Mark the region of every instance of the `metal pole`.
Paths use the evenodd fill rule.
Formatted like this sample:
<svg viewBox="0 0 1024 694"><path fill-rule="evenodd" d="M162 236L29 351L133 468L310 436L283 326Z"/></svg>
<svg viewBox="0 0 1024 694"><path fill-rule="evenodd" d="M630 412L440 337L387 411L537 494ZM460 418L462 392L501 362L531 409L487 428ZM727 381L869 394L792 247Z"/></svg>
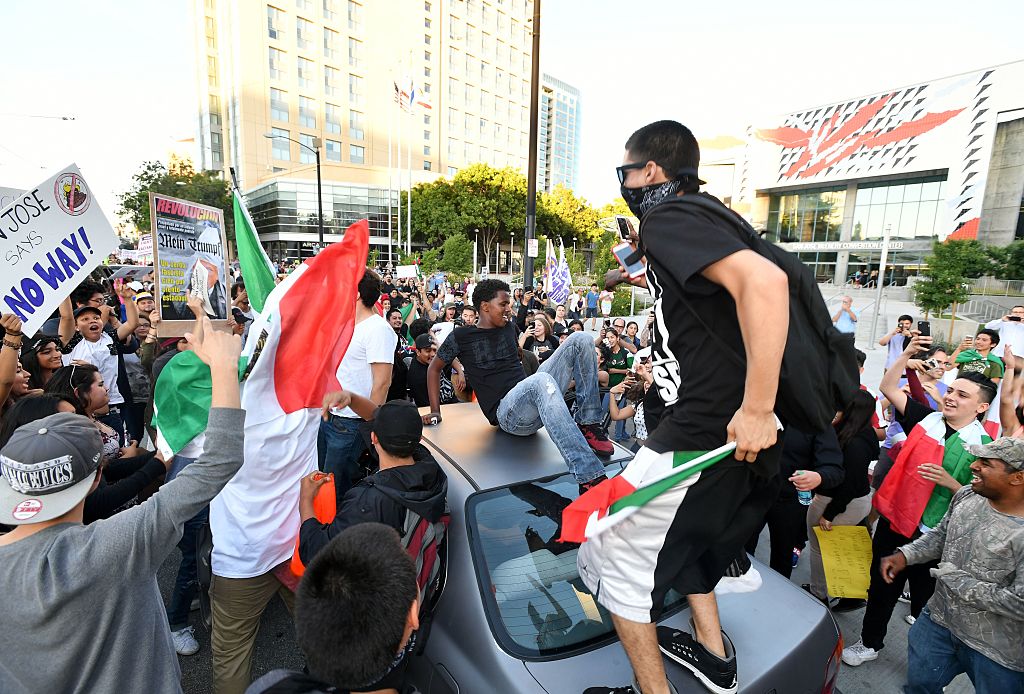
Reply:
<svg viewBox="0 0 1024 694"><path fill-rule="evenodd" d="M315 149L315 155L317 179L318 211L318 252L324 249L324 230L323 207L321 172L320 146Z"/></svg>
<svg viewBox="0 0 1024 694"><path fill-rule="evenodd" d="M473 274L474 280L477 276L477 264L478 242L478 232L474 235L473 250Z"/></svg>
<svg viewBox="0 0 1024 694"><path fill-rule="evenodd" d="M528 163L528 182L525 236L526 241L524 245L528 248L530 240L535 238L536 218L536 190L537 186L539 95L540 85L540 64L539 60L541 0L534 0L533 5L532 32L532 52L530 120ZM533 258L526 252L523 267L524 286L528 278L532 284L533 276Z"/></svg>
<svg viewBox="0 0 1024 694"><path fill-rule="evenodd" d="M514 232L510 238L510 247L509 270L510 280L513 273L513 266L514 244Z"/></svg>
<svg viewBox="0 0 1024 694"><path fill-rule="evenodd" d="M407 156L408 170L407 221L406 250L407 255L411 255L411 217L412 205L411 201L412 179L412 169L411 167L413 143L413 135L414 131L413 126L412 111L413 105L410 103L410 127Z"/></svg>
<svg viewBox="0 0 1024 694"><path fill-rule="evenodd" d="M390 106L388 109L388 179L387 223L388 237L388 263L393 263L392 252L393 252L392 239L393 232L392 225L392 201L393 191L392 146L392 134L394 114Z"/></svg>
<svg viewBox="0 0 1024 694"><path fill-rule="evenodd" d="M871 325L870 338L870 347L873 349L876 343L876 332L885 280L885 274L887 258L890 241L891 225L886 225L884 232L879 265L879 279L876 291L875 307Z"/></svg>
<svg viewBox="0 0 1024 694"><path fill-rule="evenodd" d="M634 284L630 286L631 291L630 308L630 316L635 316L635 301L636 295L635 297L636 288Z"/></svg>

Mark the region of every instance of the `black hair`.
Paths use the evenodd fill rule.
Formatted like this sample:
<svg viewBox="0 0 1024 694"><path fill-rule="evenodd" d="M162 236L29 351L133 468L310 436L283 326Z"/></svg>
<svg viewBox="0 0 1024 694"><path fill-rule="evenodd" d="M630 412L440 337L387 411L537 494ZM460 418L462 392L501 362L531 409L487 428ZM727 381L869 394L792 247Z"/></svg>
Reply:
<svg viewBox="0 0 1024 694"><path fill-rule="evenodd" d="M90 364L78 364L76 365L64 366L56 370L44 387L45 393L55 395L65 400L74 406L77 414L86 415L86 410L90 403L84 395L92 386L94 382L94 375L99 373L98 368Z"/></svg>
<svg viewBox="0 0 1024 694"><path fill-rule="evenodd" d="M996 396L997 388L993 382L982 374L975 372L971 372L958 375L957 379L963 379L973 382L979 386L979 395L981 402L988 403L992 403Z"/></svg>
<svg viewBox="0 0 1024 694"><path fill-rule="evenodd" d="M553 321L557 316L555 309L548 307L543 308L543 313L548 316Z"/></svg>
<svg viewBox="0 0 1024 694"><path fill-rule="evenodd" d="M392 314L397 313L401 316L401 310L397 308L391 308L387 313L386 317L389 321Z"/></svg>
<svg viewBox="0 0 1024 694"><path fill-rule="evenodd" d="M418 336L429 332L431 322L425 318L418 318L413 320L409 326L409 333L412 340L414 341Z"/></svg>
<svg viewBox="0 0 1024 694"><path fill-rule="evenodd" d="M478 313L476 307L470 304L464 304L462 308L462 311L469 310L473 311L474 313Z"/></svg>
<svg viewBox="0 0 1024 694"><path fill-rule="evenodd" d="M568 322L567 328L570 330L572 329L574 325L579 325L581 330L581 331L585 331L585 326L584 322L578 319L574 319Z"/></svg>
<svg viewBox="0 0 1024 694"><path fill-rule="evenodd" d="M990 337L992 341L993 346L999 343L1000 339L999 332L995 330L989 329L982 329L977 331L976 335L986 335Z"/></svg>
<svg viewBox="0 0 1024 694"><path fill-rule="evenodd" d="M57 413L59 404L64 398L54 394L40 394L20 398L5 412L0 425L0 449L8 442L16 429L23 425Z"/></svg>
<svg viewBox="0 0 1024 694"><path fill-rule="evenodd" d="M29 388L43 388L45 383L42 377L43 370L38 361L38 352L50 344L55 344L59 350L61 343L57 337L44 335L33 342L29 349L23 352L20 358L22 366L29 374Z"/></svg>
<svg viewBox="0 0 1024 694"><path fill-rule="evenodd" d="M635 321L629 321L625 326L628 331L629 326L632 325L636 327L638 332L639 332L639 326L637 322Z"/></svg>
<svg viewBox="0 0 1024 694"><path fill-rule="evenodd" d="M899 317L897 321L898 323L903 321L906 320L913 322L913 317L908 314L904 314L900 316Z"/></svg>
<svg viewBox="0 0 1024 694"><path fill-rule="evenodd" d="M473 304L479 312L482 305L494 299L500 291L511 292L510 287L506 282L496 279L486 279L479 282L476 286L473 293Z"/></svg>
<svg viewBox="0 0 1024 694"><path fill-rule="evenodd" d="M362 523L345 530L328 543L310 562L296 591L295 608L296 641L305 655L311 675L342 689L358 688L372 683L385 674L399 652L405 631L409 611L418 596L415 567L394 529L379 523Z"/></svg>
<svg viewBox="0 0 1024 694"><path fill-rule="evenodd" d="M866 353L858 349L855 349L855 354L857 363L859 368L863 367L866 361L867 356Z"/></svg>
<svg viewBox="0 0 1024 694"><path fill-rule="evenodd" d="M232 300L237 299L238 294L245 289L245 285L242 281L238 281L233 284L231 288L231 296Z"/></svg>
<svg viewBox="0 0 1024 694"><path fill-rule="evenodd" d="M100 283L90 280L86 280L77 286L71 293L71 298L73 306L77 308L88 303L94 294L104 294L104 287Z"/></svg>
<svg viewBox="0 0 1024 694"><path fill-rule="evenodd" d="M631 158L637 163L655 162L662 168L668 178L682 180L684 191L695 191L700 188L696 173L681 175L680 172L687 169L695 171L699 165L700 155L699 146L695 137L687 127L675 121L663 120L647 125L634 132L625 143L625 148Z"/></svg>
<svg viewBox="0 0 1024 694"><path fill-rule="evenodd" d="M875 412L875 398L869 393L859 389L843 412L842 418L836 427L836 431L840 445L844 447L853 437L870 424L871 417Z"/></svg>
<svg viewBox="0 0 1024 694"><path fill-rule="evenodd" d="M376 303L381 297L381 281L379 276L373 269L367 268L359 282L357 289L361 303L367 308L373 308Z"/></svg>

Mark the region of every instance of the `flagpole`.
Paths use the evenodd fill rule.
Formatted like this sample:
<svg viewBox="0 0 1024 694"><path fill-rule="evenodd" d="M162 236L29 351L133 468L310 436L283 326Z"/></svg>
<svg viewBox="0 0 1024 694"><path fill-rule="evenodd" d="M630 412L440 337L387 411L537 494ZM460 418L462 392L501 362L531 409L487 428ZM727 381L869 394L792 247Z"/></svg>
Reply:
<svg viewBox="0 0 1024 694"><path fill-rule="evenodd" d="M411 167L414 136L413 103L410 103L409 114L409 124L410 128L409 137L409 142L407 156L408 175L407 214L406 253L411 255L411 209L412 167ZM412 83L410 83L410 97L413 93Z"/></svg>
<svg viewBox="0 0 1024 694"><path fill-rule="evenodd" d="M403 134L402 121L402 95L399 89L398 96L398 105L399 110L396 115L397 121L397 141L396 160L397 186L398 193L396 202L397 204L397 235L399 252L401 248L401 232L402 210L401 200L402 180L401 158Z"/></svg>
<svg viewBox="0 0 1024 694"><path fill-rule="evenodd" d="M388 263L393 265L392 248L392 240L393 236L392 221L393 172L392 167L392 140L393 114L390 107L388 109L388 180L387 226L388 234Z"/></svg>

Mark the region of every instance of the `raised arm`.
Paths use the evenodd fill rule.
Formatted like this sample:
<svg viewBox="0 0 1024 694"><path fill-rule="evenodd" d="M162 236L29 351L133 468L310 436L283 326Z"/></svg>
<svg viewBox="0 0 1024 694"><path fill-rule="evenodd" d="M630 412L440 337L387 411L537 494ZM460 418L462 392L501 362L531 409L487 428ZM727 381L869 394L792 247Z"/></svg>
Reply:
<svg viewBox="0 0 1024 694"><path fill-rule="evenodd" d="M59 309L59 313L60 317L58 329L58 335L62 343L62 347L69 344L75 333L75 326L74 311L70 295L61 302Z"/></svg>
<svg viewBox="0 0 1024 694"><path fill-rule="evenodd" d="M921 351L930 348L932 339L929 335L924 337L915 334L906 348L900 355L896 361L885 373L880 383L879 387L882 394L900 414L904 414L909 396L899 387L899 381L905 372L911 356Z"/></svg>
<svg viewBox="0 0 1024 694"><path fill-rule="evenodd" d="M138 325L138 309L134 299L136 292L122 280L115 280L114 285L114 290L116 294L125 307L126 321L118 326L116 331L119 340L123 342L131 336Z"/></svg>
<svg viewBox="0 0 1024 694"><path fill-rule="evenodd" d="M3 314L0 318L0 326L4 327L5 332L0 350L0 404L6 402L15 381L19 362L19 356L23 337L21 320L15 314Z"/></svg>

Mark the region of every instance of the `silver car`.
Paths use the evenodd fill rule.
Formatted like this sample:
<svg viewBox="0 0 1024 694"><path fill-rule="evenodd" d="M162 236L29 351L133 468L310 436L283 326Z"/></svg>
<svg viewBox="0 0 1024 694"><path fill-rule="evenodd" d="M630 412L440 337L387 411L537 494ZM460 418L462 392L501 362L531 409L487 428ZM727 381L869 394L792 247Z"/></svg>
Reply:
<svg viewBox="0 0 1024 694"><path fill-rule="evenodd" d="M431 626L422 653L410 662L408 681L419 694L499 694L526 693L577 694L591 686L624 686L631 681L632 669L617 639L608 613L596 602L577 575L575 548L557 543L562 508L578 496L578 487L546 431L527 438L510 436L487 424L475 402L444 407L442 424L424 429L424 440L448 476L451 514L443 583L436 598ZM723 595L718 600L722 623L737 649L739 691L761 694L835 693L842 643L837 624L823 604L756 561L764 583L756 592ZM671 592L660 624L688 630L689 611L684 597ZM667 675L680 692L707 692L687 670L666 659ZM616 472L631 459L631 453L618 446L608 465L609 473Z"/></svg>

